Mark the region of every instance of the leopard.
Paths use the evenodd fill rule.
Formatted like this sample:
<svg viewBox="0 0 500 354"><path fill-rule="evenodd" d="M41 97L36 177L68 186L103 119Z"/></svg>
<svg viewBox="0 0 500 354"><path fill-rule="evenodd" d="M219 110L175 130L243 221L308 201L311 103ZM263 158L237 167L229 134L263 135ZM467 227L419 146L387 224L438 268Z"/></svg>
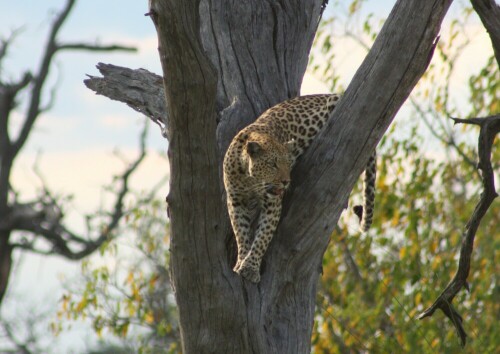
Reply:
<svg viewBox="0 0 500 354"><path fill-rule="evenodd" d="M237 244L237 256L233 271L242 277L254 283L260 282L260 269L263 257L276 231L281 215L283 197L291 182L291 171L299 158L325 125L331 113L339 102L341 95L332 93L300 96L281 102L265 111L255 121L238 132L232 140L225 154L223 162L223 180L226 193L228 213ZM376 152L371 155L364 174L364 204L355 207L354 212L360 219L360 230L366 233L372 222L374 203L374 187L376 171Z"/></svg>

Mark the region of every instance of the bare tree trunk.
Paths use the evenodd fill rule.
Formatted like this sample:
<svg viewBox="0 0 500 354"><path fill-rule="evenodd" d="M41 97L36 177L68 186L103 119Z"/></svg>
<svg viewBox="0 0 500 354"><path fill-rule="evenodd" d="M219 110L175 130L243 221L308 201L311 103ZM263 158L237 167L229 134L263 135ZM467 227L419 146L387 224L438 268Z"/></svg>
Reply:
<svg viewBox="0 0 500 354"><path fill-rule="evenodd" d="M369 54L360 68L323 133L308 150L294 171L292 187L285 200L283 215L278 231L264 259L262 281L256 285L243 280L231 270L234 263L233 244L220 179L221 159L233 135L271 105L298 94L308 55L324 3L318 0L270 1L174 0L150 0L150 14L157 28L167 104L171 177L168 201L171 220L171 275L179 308L183 353L309 353L314 314L316 286L321 269L321 261L331 233L347 203L348 196L369 156L430 61L440 25L452 0L398 0Z"/></svg>

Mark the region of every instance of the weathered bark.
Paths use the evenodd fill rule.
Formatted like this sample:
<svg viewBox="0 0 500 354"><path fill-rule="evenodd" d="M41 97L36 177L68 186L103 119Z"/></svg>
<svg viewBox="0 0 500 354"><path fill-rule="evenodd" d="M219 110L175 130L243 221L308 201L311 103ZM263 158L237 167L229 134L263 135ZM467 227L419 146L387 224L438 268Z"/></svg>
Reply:
<svg viewBox="0 0 500 354"><path fill-rule="evenodd" d="M163 136L169 138L167 125L168 121L167 114L163 81L162 77L143 69L139 69L135 70L110 64L98 63L96 67L104 77L101 78L88 75L88 79L84 80L85 85L90 89L113 100L121 101L133 109L143 114L160 126Z"/></svg>
<svg viewBox="0 0 500 354"><path fill-rule="evenodd" d="M432 55L440 25L452 0L398 1L369 54L355 76L324 132L309 149L294 170L292 187L286 198L280 227L264 259L262 281L256 285L246 282L231 271L235 257L228 246L232 241L220 179L220 162L227 145L237 130L254 120L262 111L280 101L298 94L310 47L322 10L323 1L304 1L230 2L219 0L150 0L151 15L158 31L160 56L163 68L170 134L169 153L171 168L171 186L168 198L171 220L171 275L179 308L183 353L309 353L316 289L324 251L353 186L374 148L414 86L425 70Z"/></svg>
<svg viewBox="0 0 500 354"><path fill-rule="evenodd" d="M224 221L217 165L217 149L215 136L216 124L215 100L217 80L216 73L202 49L199 33L199 1L174 2L170 1L152 1L150 15L158 30L160 59L163 68L170 134L168 153L170 165L170 190L167 200L171 222L170 271L179 311L186 315L181 322L181 333L184 353L216 352L218 348L238 348L232 339L227 337L234 323L221 300L230 292L230 284L221 277L225 272L229 278L227 262L224 256L224 243L220 242Z"/></svg>

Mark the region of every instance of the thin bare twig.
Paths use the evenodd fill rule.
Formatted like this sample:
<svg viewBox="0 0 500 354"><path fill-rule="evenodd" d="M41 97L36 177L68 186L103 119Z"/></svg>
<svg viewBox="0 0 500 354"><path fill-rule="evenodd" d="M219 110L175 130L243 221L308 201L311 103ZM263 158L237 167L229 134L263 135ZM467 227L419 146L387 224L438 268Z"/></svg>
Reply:
<svg viewBox="0 0 500 354"><path fill-rule="evenodd" d="M58 254L70 260L79 260L92 253L110 238L111 234L117 228L120 221L125 214L124 201L129 192L129 182L131 175L135 172L146 156L146 139L147 129L145 125L140 138L140 154L127 168L122 175L117 178L122 187L116 192L116 200L112 211L106 224L101 230L97 238L86 238L68 229L63 223L63 209L58 199L51 194L44 183L42 196L32 203L17 203L12 206L12 212L0 222L0 230L14 230L24 231L42 238L49 243L50 248L41 249L25 238L22 242L12 243L10 247L26 250L43 255ZM37 174L43 183L43 177L38 171Z"/></svg>
<svg viewBox="0 0 500 354"><path fill-rule="evenodd" d="M7 38L3 39L5 38L0 39L0 79L1 79L2 70L3 64L3 60L6 56L8 52L9 47L13 41L14 41L16 36L20 34L24 28L23 26L20 27L11 31L10 35ZM1 81L0 80L0 85L1 85Z"/></svg>
<svg viewBox="0 0 500 354"><path fill-rule="evenodd" d="M474 167L476 166L475 162L464 152L456 142L453 135L451 131L446 130L445 126L441 126L442 132L444 133L440 134L427 118L426 113L430 113L436 116L436 112L425 112L421 106L414 98L410 96L409 101L420 117L433 136L440 141L445 145L452 148L456 151L458 155L462 157L467 164Z"/></svg>
<svg viewBox="0 0 500 354"><path fill-rule="evenodd" d="M496 135L500 132L500 115L483 118L462 119L456 118L452 118L456 124L460 123L477 125L481 128L478 140L478 153L479 159L478 168L481 172L483 191L474 211L466 225L462 237L462 242L458 267L456 274L433 304L417 317L420 319L431 316L439 308L453 323L461 340L462 346L466 344L467 333L465 331L462 324L463 320L452 304L453 299L462 288L469 290L467 280L470 270L470 262L473 249L474 239L481 221L492 203L497 196L491 159L492 146Z"/></svg>
<svg viewBox="0 0 500 354"><path fill-rule="evenodd" d="M66 50L73 50L96 51L107 51L105 52L114 51L120 51L137 52L137 48L128 46L116 45L103 45L87 43L66 43L64 44L58 44L56 48L57 51Z"/></svg>

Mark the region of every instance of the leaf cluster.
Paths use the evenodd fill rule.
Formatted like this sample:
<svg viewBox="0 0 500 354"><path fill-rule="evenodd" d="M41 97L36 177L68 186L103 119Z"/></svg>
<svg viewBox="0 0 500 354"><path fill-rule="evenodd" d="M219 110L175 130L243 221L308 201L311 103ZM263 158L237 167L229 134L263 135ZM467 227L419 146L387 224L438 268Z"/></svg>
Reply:
<svg viewBox="0 0 500 354"><path fill-rule="evenodd" d="M420 322L417 317L439 294L456 270L456 255L460 246L462 231L481 193L481 182L476 168L477 154L475 150L477 131L459 130L451 124L449 117L498 114L500 75L492 54L483 67L470 73L468 90L469 100L457 101L453 94L457 62L472 40L466 30L470 8L463 8L463 17L452 21L436 50L436 55L427 72L379 146L378 175L374 223L369 233L360 235L357 230L357 221L351 212L346 213L332 236L323 261L323 274L317 299L317 313L312 340L314 353L351 352L385 353L396 352L454 353L462 350L453 329L440 317ZM500 306L496 300L500 294L498 258L500 254L500 206L495 202L484 219L476 238L470 276L470 293L460 292L455 302L459 303L471 336L465 352L494 352L499 346L497 318L500 314ZM327 62L340 50L330 43L334 35L324 34L328 27L324 25L317 36ZM376 27L371 25L370 14L356 36L359 44L376 33ZM338 87L339 76L318 64L312 68L322 75L327 75L333 87ZM497 148L492 157L498 171L500 152ZM360 186L353 191L353 201L360 200ZM360 12L359 4L356 0L350 8ZM346 30L343 35L353 37L353 33ZM312 62L322 62L316 56Z"/></svg>
<svg viewBox="0 0 500 354"><path fill-rule="evenodd" d="M176 309L171 289L167 265L169 257L168 247L169 243L169 229L164 220L164 212L162 203L156 200L149 204L134 208L126 217L120 228L121 235L120 242L116 239L102 246L99 258L86 260L82 264L82 278L80 283L84 285L68 291L61 298L58 320L53 323L53 329L56 333L62 330L64 324L77 320L90 321L93 329L100 338L107 338L109 333L122 342L125 347L140 353L176 352L179 344Z"/></svg>

